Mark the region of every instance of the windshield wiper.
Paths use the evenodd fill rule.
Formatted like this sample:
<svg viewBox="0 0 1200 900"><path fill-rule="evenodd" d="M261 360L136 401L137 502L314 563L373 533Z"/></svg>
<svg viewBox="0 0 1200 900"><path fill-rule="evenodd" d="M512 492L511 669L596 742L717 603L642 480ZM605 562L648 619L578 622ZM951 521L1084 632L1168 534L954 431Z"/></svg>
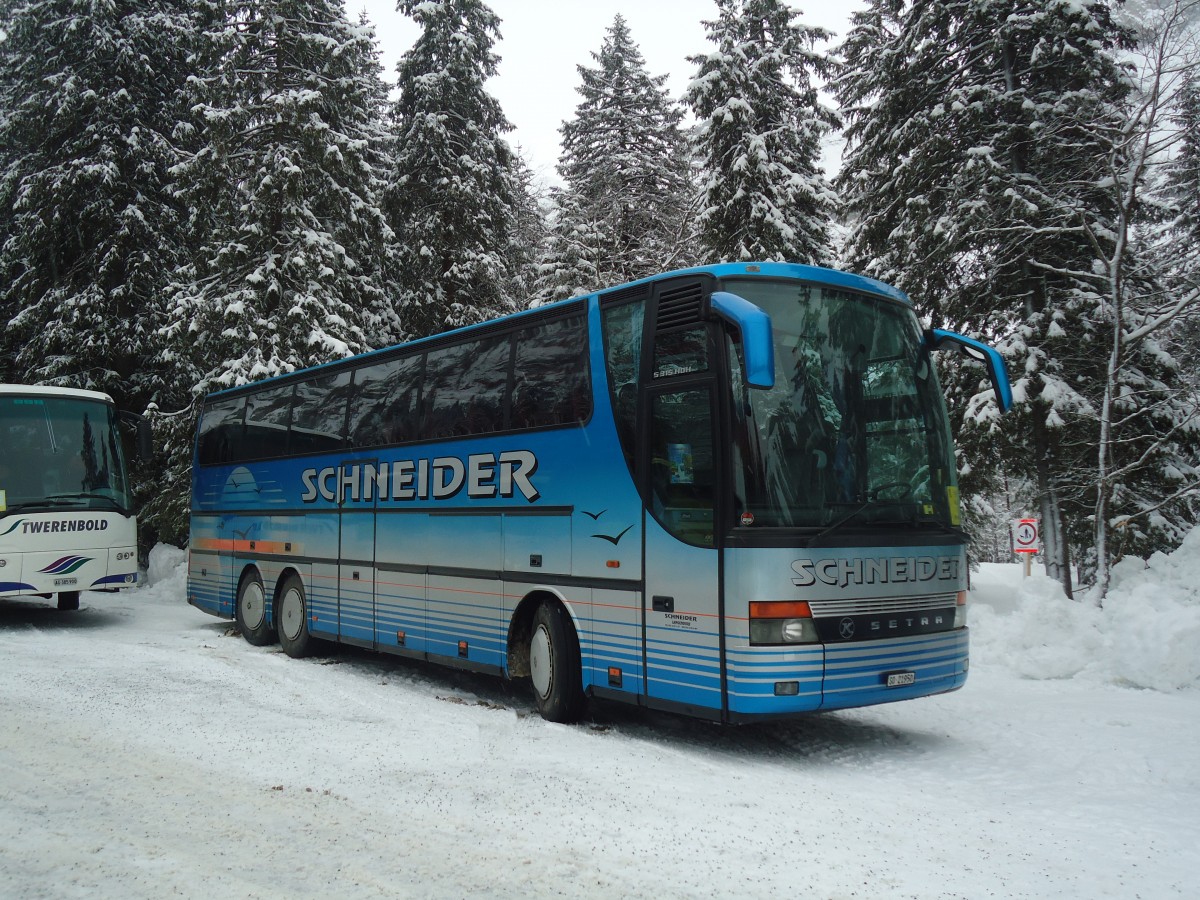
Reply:
<svg viewBox="0 0 1200 900"><path fill-rule="evenodd" d="M823 537L839 529L850 522L853 519L875 502L871 498L863 501L843 517L825 528L812 537L808 542L808 546L812 546Z"/></svg>

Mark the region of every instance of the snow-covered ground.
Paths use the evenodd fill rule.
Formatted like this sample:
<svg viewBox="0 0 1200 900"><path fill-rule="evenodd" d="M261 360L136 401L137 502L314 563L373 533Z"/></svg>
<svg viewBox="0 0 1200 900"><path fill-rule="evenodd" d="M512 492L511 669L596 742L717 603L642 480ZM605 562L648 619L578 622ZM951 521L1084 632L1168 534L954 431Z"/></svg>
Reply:
<svg viewBox="0 0 1200 900"><path fill-rule="evenodd" d="M593 709L588 723L571 727L541 721L523 690L491 679L345 650L302 662L244 642L224 623L186 606L180 551L156 549L148 586L122 595L86 594L80 613L61 613L42 603L0 602L0 898L322 897L997 897L1200 897L1200 531L1175 555L1121 566L1104 611L1064 601L1043 577L1022 580L1020 566L985 566L973 579L971 680L957 694L779 724L729 728L607 705Z"/></svg>

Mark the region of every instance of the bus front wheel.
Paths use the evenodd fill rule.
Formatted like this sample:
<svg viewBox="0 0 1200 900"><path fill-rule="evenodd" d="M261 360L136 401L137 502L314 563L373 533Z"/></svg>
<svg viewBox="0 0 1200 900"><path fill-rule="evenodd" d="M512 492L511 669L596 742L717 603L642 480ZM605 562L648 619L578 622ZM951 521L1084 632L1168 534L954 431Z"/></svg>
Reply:
<svg viewBox="0 0 1200 900"><path fill-rule="evenodd" d="M74 611L79 609L80 605L80 591L68 591L58 593L57 606L58 610L65 611Z"/></svg>
<svg viewBox="0 0 1200 900"><path fill-rule="evenodd" d="M286 579L281 587L276 609L276 619L280 643L283 649L290 657L301 658L311 654L313 642L307 624L308 619L307 604L303 586L298 576L292 574Z"/></svg>
<svg viewBox="0 0 1200 900"><path fill-rule="evenodd" d="M239 586L236 600L235 617L237 627L246 641L255 646L267 646L275 641L275 631L267 624L265 593L261 579L256 572L250 571L244 575Z"/></svg>
<svg viewBox="0 0 1200 900"><path fill-rule="evenodd" d="M574 629L565 610L558 603L542 603L535 615L530 643L530 671L536 703L540 714L549 721L565 723L576 722L580 716L584 703L581 685L581 663L580 650Z"/></svg>

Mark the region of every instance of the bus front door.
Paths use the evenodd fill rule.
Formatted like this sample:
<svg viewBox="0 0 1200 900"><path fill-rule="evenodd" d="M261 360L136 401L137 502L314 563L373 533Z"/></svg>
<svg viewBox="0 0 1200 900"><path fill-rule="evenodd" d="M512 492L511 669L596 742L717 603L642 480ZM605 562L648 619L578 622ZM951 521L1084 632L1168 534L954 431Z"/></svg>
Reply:
<svg viewBox="0 0 1200 900"><path fill-rule="evenodd" d="M713 411L713 388L710 379L671 379L677 386L648 392L642 450L649 505L646 515L645 552L644 638L646 702L649 707L664 704L701 715L721 716L724 705L721 575L716 533L719 465Z"/></svg>

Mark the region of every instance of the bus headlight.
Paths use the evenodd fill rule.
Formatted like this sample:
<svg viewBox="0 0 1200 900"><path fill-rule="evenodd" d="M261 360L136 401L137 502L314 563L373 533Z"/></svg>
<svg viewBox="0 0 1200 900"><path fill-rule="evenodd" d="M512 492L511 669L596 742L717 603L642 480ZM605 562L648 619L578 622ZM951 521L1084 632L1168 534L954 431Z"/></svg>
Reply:
<svg viewBox="0 0 1200 900"><path fill-rule="evenodd" d="M818 637L808 604L804 602L751 602L749 636L751 645L774 645L818 642Z"/></svg>

